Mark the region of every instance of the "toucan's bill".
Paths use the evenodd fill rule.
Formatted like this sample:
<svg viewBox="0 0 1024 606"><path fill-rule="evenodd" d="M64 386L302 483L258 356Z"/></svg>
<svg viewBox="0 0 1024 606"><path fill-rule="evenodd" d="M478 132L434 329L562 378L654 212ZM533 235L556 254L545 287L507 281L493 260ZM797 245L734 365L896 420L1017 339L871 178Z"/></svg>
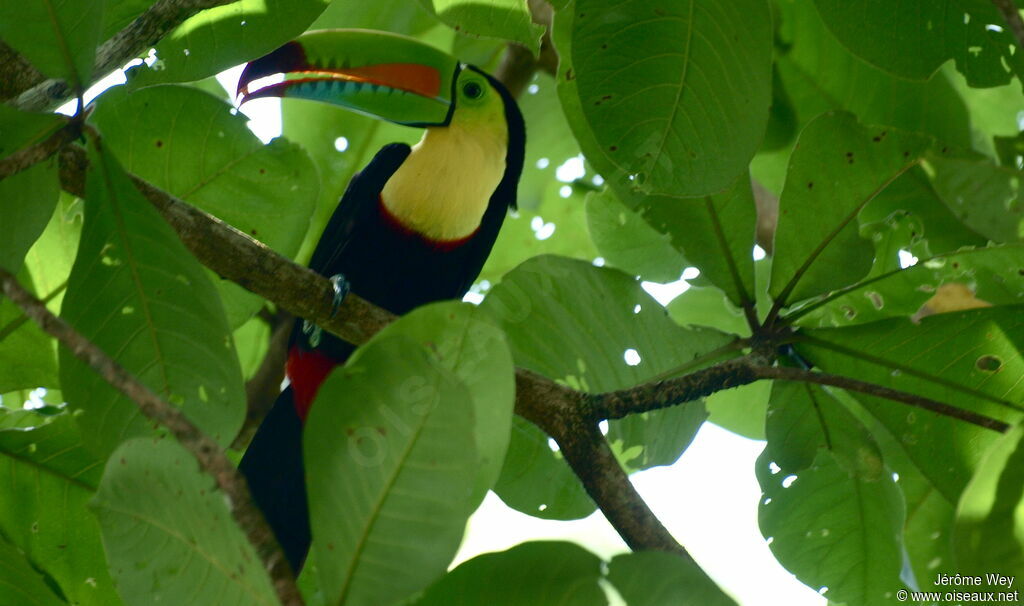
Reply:
<svg viewBox="0 0 1024 606"><path fill-rule="evenodd" d="M276 97L308 99L337 105L378 118L404 125L421 127L446 125L450 121L454 106L454 86L463 65L452 56L412 38L392 33L352 29L335 29L309 32L269 54L251 62L244 68L238 86L241 103L257 98Z"/></svg>

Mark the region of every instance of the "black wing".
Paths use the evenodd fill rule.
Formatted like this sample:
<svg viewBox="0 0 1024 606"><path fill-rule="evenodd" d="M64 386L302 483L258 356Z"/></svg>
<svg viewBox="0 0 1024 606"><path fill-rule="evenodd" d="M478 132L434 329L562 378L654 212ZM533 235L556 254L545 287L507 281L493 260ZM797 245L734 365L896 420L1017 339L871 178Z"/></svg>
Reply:
<svg viewBox="0 0 1024 606"><path fill-rule="evenodd" d="M309 264L309 268L327 277L336 273L332 268L350 240L353 229L368 212L374 212L381 192L389 179L410 154L411 148L405 143L392 143L381 148L365 168L354 175L319 240Z"/></svg>

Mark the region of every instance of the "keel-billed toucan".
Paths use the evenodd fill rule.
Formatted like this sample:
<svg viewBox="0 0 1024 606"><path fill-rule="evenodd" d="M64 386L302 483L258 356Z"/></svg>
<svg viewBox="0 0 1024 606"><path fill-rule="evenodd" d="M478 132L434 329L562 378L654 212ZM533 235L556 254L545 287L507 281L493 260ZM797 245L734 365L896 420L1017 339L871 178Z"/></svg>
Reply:
<svg viewBox="0 0 1024 606"><path fill-rule="evenodd" d="M341 275L356 294L399 315L430 301L461 298L478 275L492 247L508 209L515 206L518 180L522 169L525 139L524 122L513 98L495 78L432 47L403 36L362 30L331 30L310 33L247 65L238 84L242 100L269 96L322 101L403 125L425 128L421 141L411 147L397 143L384 146L363 170L353 177L314 251L309 267L325 276ZM292 330L287 368L290 386L282 393L254 437L240 464L258 506L262 509L294 570L300 569L311 540L302 462L301 427L318 389L330 370L346 360L355 347L333 336L305 329L300 319ZM278 77L272 84L258 86L270 76Z"/></svg>

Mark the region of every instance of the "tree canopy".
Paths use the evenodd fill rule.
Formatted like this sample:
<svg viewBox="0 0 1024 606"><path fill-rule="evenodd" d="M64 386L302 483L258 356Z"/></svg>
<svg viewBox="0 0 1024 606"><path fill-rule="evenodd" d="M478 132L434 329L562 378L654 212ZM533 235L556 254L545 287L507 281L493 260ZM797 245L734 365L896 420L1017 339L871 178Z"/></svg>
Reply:
<svg viewBox="0 0 1024 606"><path fill-rule="evenodd" d="M780 564L833 603L861 605L951 601L943 576L978 580L956 590L1013 592L1024 567L1024 195L1024 0L984 0L290 0L0 0L0 479L0 605L399 604L734 604L661 524L629 482L629 474L676 461L705 422L766 442L753 472L761 486L759 526ZM529 133L517 211L509 217L474 291L480 301L434 303L397 319L352 293L335 314L328 281L303 267L348 181L384 143L416 140L420 133L322 104L282 102L282 136L262 143L215 75L272 51L308 29L382 29L419 38L497 76L519 100ZM233 466L280 387L287 329L296 316L361 346L324 384L303 435L314 539L311 560L296 580ZM449 568L471 514L490 490L521 513L566 521L600 510L633 551L607 561L570 542L529 542ZM692 286L663 307L642 285L676 281L691 267ZM85 102L88 87L122 67L127 81ZM77 99L70 116L52 111Z"/></svg>

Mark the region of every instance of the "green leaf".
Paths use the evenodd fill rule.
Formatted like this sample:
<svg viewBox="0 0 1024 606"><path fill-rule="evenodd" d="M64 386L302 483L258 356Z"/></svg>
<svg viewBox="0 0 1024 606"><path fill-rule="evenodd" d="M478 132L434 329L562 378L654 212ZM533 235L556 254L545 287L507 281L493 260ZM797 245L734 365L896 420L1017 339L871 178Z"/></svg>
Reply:
<svg viewBox="0 0 1024 606"><path fill-rule="evenodd" d="M515 396L514 365L503 333L493 325L492 319L475 306L456 302L442 302L421 307L404 316L375 335L371 343L401 335L413 339L431 353L437 363L456 377L468 391L472 399L476 450L480 459L477 482L474 492L474 507L484 498L499 476L509 443Z"/></svg>
<svg viewBox="0 0 1024 606"><path fill-rule="evenodd" d="M109 565L125 603L131 606L152 604L191 605L205 602L215 595L218 606L245 605L278 605L275 593L258 555L231 517L228 500L216 487L213 478L201 471L193 455L172 440L140 438L122 444L107 463L102 482L91 504L102 529Z"/></svg>
<svg viewBox="0 0 1024 606"><path fill-rule="evenodd" d="M890 183L916 163L929 142L925 137L888 128L861 126L850 113L830 112L814 120L801 134L790 161L785 187L780 198L779 219L775 239L775 253L771 276L770 293L777 302L786 304L853 283L868 273L873 256L870 243L859 236L855 219L861 208Z"/></svg>
<svg viewBox="0 0 1024 606"><path fill-rule="evenodd" d="M711 327L721 331L741 335L749 335L750 329L745 320L742 311L733 306L721 290L715 287L702 287L692 286L668 303L666 308L674 321L683 326L698 326Z"/></svg>
<svg viewBox="0 0 1024 606"><path fill-rule="evenodd" d="M1024 361L1019 354L1024 338L1024 318L1019 305L956 312L925 317L917 324L899 318L848 327L806 330L796 348L803 357L826 372L854 378L923 396L986 415L1014 420L1022 416L1014 411L1024 399ZM920 470L950 502L956 502L987 448L994 442L996 435L991 431L928 411L860 394L853 394L897 439Z"/></svg>
<svg viewBox="0 0 1024 606"><path fill-rule="evenodd" d="M302 33L325 9L330 0L241 0L229 4L203 10L186 21L155 44L157 62L149 69L139 68L134 75L133 85L138 87L161 83L195 81L214 75L228 68L269 53Z"/></svg>
<svg viewBox="0 0 1024 606"><path fill-rule="evenodd" d="M943 285L967 285L978 299L993 306L1020 304L1024 286L1024 244L1011 244L949 253L922 260L913 266L879 275L872 279L833 294L831 298L795 311L790 317L807 326L840 326L866 323L899 316L916 320L922 308Z"/></svg>
<svg viewBox="0 0 1024 606"><path fill-rule="evenodd" d="M764 453L785 473L797 473L809 468L822 450L830 452L838 464L850 474L869 481L877 480L884 470L880 451L868 432L840 403L821 387L806 383L775 381L772 385L767 417L766 429L767 445Z"/></svg>
<svg viewBox="0 0 1024 606"><path fill-rule="evenodd" d="M694 563L671 553L649 551L618 555L611 560L608 570L608 579L630 606L662 606L668 604L675 606L723 606L736 605L735 601L726 594Z"/></svg>
<svg viewBox="0 0 1024 606"><path fill-rule="evenodd" d="M990 240L997 242L1011 242L1024 240L1024 193L1019 189L1024 172L1000 166L987 157L976 154L965 154L958 157L943 157L936 155L929 157L928 164L935 169L934 186L939 196L958 218L968 227Z"/></svg>
<svg viewBox="0 0 1024 606"><path fill-rule="evenodd" d="M903 503L898 489L889 474L867 478L848 473L829 452L820 452L811 466L795 475L770 470L771 457L766 451L757 460L757 474L764 496L759 509L759 522L762 534L770 541L771 549L778 561L811 588L828 588L823 593L831 602L875 606L891 605L894 592L904 586L900 579L902 530L904 519Z"/></svg>
<svg viewBox="0 0 1024 606"><path fill-rule="evenodd" d="M476 483L480 473L474 433L474 405L470 391L411 338L400 335L375 341L359 350L342 369L334 371L321 388L304 430L304 451L317 570L327 603L352 605L393 603L420 590L441 575L458 548L467 518L473 509Z"/></svg>
<svg viewBox="0 0 1024 606"><path fill-rule="evenodd" d="M35 322L27 318L22 311L6 296L0 299L0 394L16 390L58 386L56 353L53 340L39 328ZM19 283L31 292L35 290L25 271L21 271L18 277Z"/></svg>
<svg viewBox="0 0 1024 606"><path fill-rule="evenodd" d="M699 199L685 200L661 197L648 197L638 206L646 221L659 232L668 234L674 247L700 270L703 276L726 293L731 301L738 306L754 303L754 266L752 257L757 217L749 176L744 174L724 192Z"/></svg>
<svg viewBox="0 0 1024 606"><path fill-rule="evenodd" d="M230 105L203 92L184 86L157 86L130 92L123 87L103 95L91 118L103 133L108 146L123 160L126 169L165 191L181 198L218 217L289 258L296 254L305 235L318 193L318 178L315 167L301 147L279 138L264 146L247 128L245 116L233 115ZM210 273L223 297L231 327L239 327L263 304L262 299Z"/></svg>
<svg viewBox="0 0 1024 606"><path fill-rule="evenodd" d="M1019 577L1024 573L1024 533L1021 526L1024 521L1024 501L1020 498L1024 487L1024 450L1024 428L1017 426L1005 435L1000 437L986 455L977 471L966 487L957 507L954 540L958 570L964 573L981 575L997 573Z"/></svg>
<svg viewBox="0 0 1024 606"><path fill-rule="evenodd" d="M80 239L84 206L82 200L62 191L57 207L44 231L31 248L25 258L25 269L30 274L38 295L47 299L48 308L55 313L59 313L64 291L77 251Z"/></svg>
<svg viewBox="0 0 1024 606"><path fill-rule="evenodd" d="M516 364L542 374L571 387L593 393L627 388L674 369L730 342L730 336L708 329L687 329L676 325L630 275L574 260L542 255L531 259L506 276L485 299L482 307L494 315L505 332ZM507 504L527 514L552 519L572 519L588 515L595 507L559 454L550 449L547 436L527 423L515 422L506 466L495 490ZM622 442L617 451L634 465L647 459L660 462L676 458L690 441L688 421L680 422L676 415L688 415L678 411L659 411L633 419L622 429L616 420L609 424L608 440ZM641 442L630 436L645 436ZM652 454L643 454L643 449L652 449ZM633 424L647 424L642 430ZM686 405L702 408L697 402Z"/></svg>
<svg viewBox="0 0 1024 606"><path fill-rule="evenodd" d="M540 71L517 100L528 129L523 171L518 188L518 201L520 209L541 212L541 204L546 202L552 183L558 176L557 170L568 160L582 157L579 145L574 137L558 97L556 79L546 73ZM583 185L587 182L576 182L571 185ZM593 168L585 166L587 172L593 172ZM594 175L590 175L590 183L594 183ZM558 187L565 185L563 180Z"/></svg>
<svg viewBox="0 0 1024 606"><path fill-rule="evenodd" d="M926 81L946 60L955 59L957 68L973 87L989 87L1006 83L1014 75L1024 73L1024 60L1019 52L1013 52L1016 42L999 11L989 2L950 0L869 0L853 3L842 0L814 0L824 21L840 41L855 54L870 63L901 77ZM999 24L998 29L989 28L989 24Z"/></svg>
<svg viewBox="0 0 1024 606"><path fill-rule="evenodd" d="M926 82L916 82L897 77L866 63L846 49L825 26L813 3L800 0L784 0L778 3L780 10L780 46L784 49L777 61L781 82L796 111L801 127L819 114L831 110L845 110L855 114L863 124L882 124L905 130L928 133L944 143L959 146L969 146L971 141L971 123L964 102L944 73L939 73Z"/></svg>
<svg viewBox="0 0 1024 606"><path fill-rule="evenodd" d="M0 159L8 156L19 150L42 141L52 134L66 123L66 119L59 115L53 114L41 114L20 111L7 105L0 105Z"/></svg>
<svg viewBox="0 0 1024 606"><path fill-rule="evenodd" d="M0 3L0 39L22 54L47 77L67 80L73 88L84 88L91 84L95 52L103 22L104 1L79 2L63 0L29 0L25 1L5 0Z"/></svg>
<svg viewBox="0 0 1024 606"><path fill-rule="evenodd" d="M421 5L443 22L462 34L495 38L519 43L529 49L535 55L539 54L541 37L545 31L542 26L533 23L526 0L420 0Z"/></svg>
<svg viewBox="0 0 1024 606"><path fill-rule="evenodd" d="M90 145L86 189L85 222L78 253L62 308L62 317L163 399L182 408L186 415L207 434L222 444L230 442L243 421L245 397L237 358L219 298L205 273L164 220L133 186L118 162L101 142L94 139ZM125 438L153 433L152 422L142 417L137 406L64 348L60 349L60 374L63 391L72 407L84 413L77 417L92 448L106 456Z"/></svg>
<svg viewBox="0 0 1024 606"><path fill-rule="evenodd" d="M870 227L872 223L885 224L898 230L902 229L908 238L898 246L914 253L921 258L954 251L967 246L984 246L988 240L963 224L941 198L924 170L920 167L914 167L899 177L876 197L863 209L858 217L862 227ZM895 252L886 262L894 263L899 260ZM876 251L876 263L872 270L873 275L880 264ZM911 227L908 234L903 227Z"/></svg>
<svg viewBox="0 0 1024 606"><path fill-rule="evenodd" d="M654 229L634 210L621 203L610 189L606 188L601 191L589 194L586 198L586 211L588 230L595 246L605 259L607 265L655 282L665 283L677 280L688 263L673 246L669 236ZM687 201L682 204L697 204L697 201Z"/></svg>
<svg viewBox="0 0 1024 606"><path fill-rule="evenodd" d="M309 29L352 28L382 30L416 36L437 25L436 20L421 3L404 0L380 0L370 3L359 0L333 0Z"/></svg>
<svg viewBox="0 0 1024 606"><path fill-rule="evenodd" d="M4 227L5 236L0 241L0 266L13 274L19 272L29 249L45 228L52 215L59 196L58 169L56 159L50 158L23 171L0 181L0 220Z"/></svg>
<svg viewBox="0 0 1024 606"><path fill-rule="evenodd" d="M4 479L4 497L0 499L0 534L18 548L39 572L43 572L59 586L59 592L72 603L84 606L113 606L120 603L103 559L99 527L86 505L99 480L102 463L86 450L76 423L69 414L44 416L35 411L9 411L0 407L0 474Z"/></svg>
<svg viewBox="0 0 1024 606"><path fill-rule="evenodd" d="M709 421L728 430L750 439L765 440L765 424L771 383L764 381L760 381L755 383L721 391L708 396L705 401Z"/></svg>
<svg viewBox="0 0 1024 606"><path fill-rule="evenodd" d="M57 606L68 603L59 597L52 589L50 585L51 581L37 571L20 551L13 545L0 538L0 587L5 588L0 594L0 606Z"/></svg>
<svg viewBox="0 0 1024 606"><path fill-rule="evenodd" d="M608 603L597 581L601 578L601 559L571 542L525 542L503 552L483 554L463 563L428 589L422 597L410 604L410 606L518 606L549 604L564 606L602 606Z"/></svg>
<svg viewBox="0 0 1024 606"><path fill-rule="evenodd" d="M616 190L638 189L646 193L676 196L700 196L726 189L746 168L764 136L771 96L771 20L768 4L762 0L741 0L725 3L706 0L679 2L672 0L579 0L557 13L553 35L560 54L558 89L564 110L587 158Z"/></svg>

